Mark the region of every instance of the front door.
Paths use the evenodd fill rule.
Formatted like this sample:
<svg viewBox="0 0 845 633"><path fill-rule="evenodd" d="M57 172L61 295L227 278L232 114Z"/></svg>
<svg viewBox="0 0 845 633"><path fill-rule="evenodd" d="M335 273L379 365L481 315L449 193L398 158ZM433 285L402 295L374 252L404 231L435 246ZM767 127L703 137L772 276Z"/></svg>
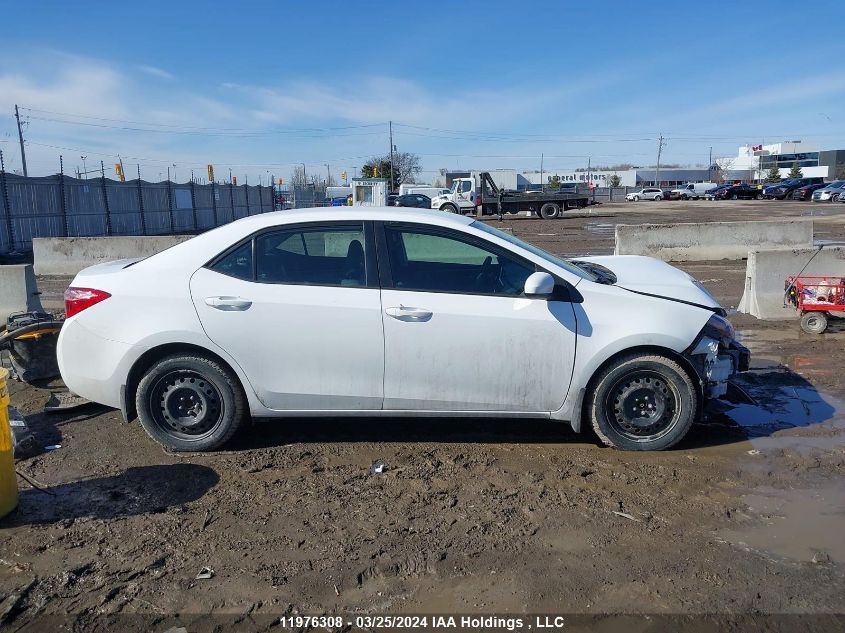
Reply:
<svg viewBox="0 0 845 633"><path fill-rule="evenodd" d="M193 274L190 285L191 294L205 332L214 342L229 353L243 369L261 402L272 410L381 409L383 397L383 338L380 297L371 241L363 223L281 227L257 235Z"/></svg>
<svg viewBox="0 0 845 633"><path fill-rule="evenodd" d="M513 411L540 412L558 410L562 404L569 388L575 352L575 318L571 303L522 296L525 279L536 270L532 264L480 238L459 231L421 225L385 223L379 245L385 348L384 408L398 410Z"/></svg>

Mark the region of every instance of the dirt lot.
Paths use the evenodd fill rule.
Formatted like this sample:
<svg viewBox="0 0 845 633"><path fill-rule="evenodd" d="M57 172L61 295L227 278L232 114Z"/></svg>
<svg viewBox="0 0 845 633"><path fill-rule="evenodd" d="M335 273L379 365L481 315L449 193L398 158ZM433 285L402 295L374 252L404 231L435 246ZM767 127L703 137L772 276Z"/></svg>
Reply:
<svg viewBox="0 0 845 633"><path fill-rule="evenodd" d="M136 424L122 424L118 412L92 407L57 416L41 413L50 391L12 383L12 403L22 411L43 445L61 444L61 448L17 463L20 471L46 487L50 495L21 483L20 508L0 523L0 627L16 628L46 614L66 615L77 631L89 628L101 614L252 614L242 625L260 629L261 614L355 611L416 613L460 612L713 614L831 614L845 609L845 332L812 337L800 334L797 322L762 322L737 314L731 318L755 356L742 384L759 404L725 405L673 450L645 455L600 448L590 436L575 436L562 425L521 420L332 420L258 421L224 452L188 456L163 453ZM569 255L610 253L615 223L727 220L815 215L817 239L845 239L845 205L762 202L604 204L592 216L551 221L509 219L502 225L552 252ZM736 306L742 290L745 262L707 262L680 266L702 280L726 307ZM56 299L65 280L43 280L46 300ZM205 565L215 571L211 579L194 579ZM371 464L384 462L384 473L371 475Z"/></svg>

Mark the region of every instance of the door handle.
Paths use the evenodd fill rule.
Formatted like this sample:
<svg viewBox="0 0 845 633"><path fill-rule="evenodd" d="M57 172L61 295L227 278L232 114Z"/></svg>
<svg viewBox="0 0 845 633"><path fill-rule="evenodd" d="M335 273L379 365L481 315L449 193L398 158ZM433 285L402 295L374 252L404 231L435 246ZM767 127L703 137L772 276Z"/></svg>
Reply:
<svg viewBox="0 0 845 633"><path fill-rule="evenodd" d="M427 321L431 318L433 313L431 311L423 309L403 306L397 307L389 307L385 309L387 315L398 320L407 321Z"/></svg>
<svg viewBox="0 0 845 633"><path fill-rule="evenodd" d="M252 303L251 301L238 297L228 296L218 296L214 297L208 297L205 299L205 303L210 306L223 311L244 311L251 307Z"/></svg>

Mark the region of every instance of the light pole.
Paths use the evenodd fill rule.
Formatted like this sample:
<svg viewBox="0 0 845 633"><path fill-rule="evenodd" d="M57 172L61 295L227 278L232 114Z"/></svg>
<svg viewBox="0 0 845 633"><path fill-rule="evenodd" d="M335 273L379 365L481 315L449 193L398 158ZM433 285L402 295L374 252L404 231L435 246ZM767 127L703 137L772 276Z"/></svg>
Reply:
<svg viewBox="0 0 845 633"><path fill-rule="evenodd" d="M80 156L83 162L83 170L85 177L86 180L88 171L87 173L86 158L88 157L84 156Z"/></svg>

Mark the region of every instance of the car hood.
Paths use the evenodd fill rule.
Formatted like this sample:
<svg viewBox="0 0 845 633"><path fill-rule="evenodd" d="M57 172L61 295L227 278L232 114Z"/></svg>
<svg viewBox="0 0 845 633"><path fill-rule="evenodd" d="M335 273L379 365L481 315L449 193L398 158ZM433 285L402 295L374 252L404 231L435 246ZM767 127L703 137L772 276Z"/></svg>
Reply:
<svg viewBox="0 0 845 633"><path fill-rule="evenodd" d="M616 277L616 286L638 293L690 304L714 311L720 311L721 307L709 291L698 281L688 274L658 259L642 256L598 256L592 257L574 258L574 261L582 261L594 263L609 269Z"/></svg>

